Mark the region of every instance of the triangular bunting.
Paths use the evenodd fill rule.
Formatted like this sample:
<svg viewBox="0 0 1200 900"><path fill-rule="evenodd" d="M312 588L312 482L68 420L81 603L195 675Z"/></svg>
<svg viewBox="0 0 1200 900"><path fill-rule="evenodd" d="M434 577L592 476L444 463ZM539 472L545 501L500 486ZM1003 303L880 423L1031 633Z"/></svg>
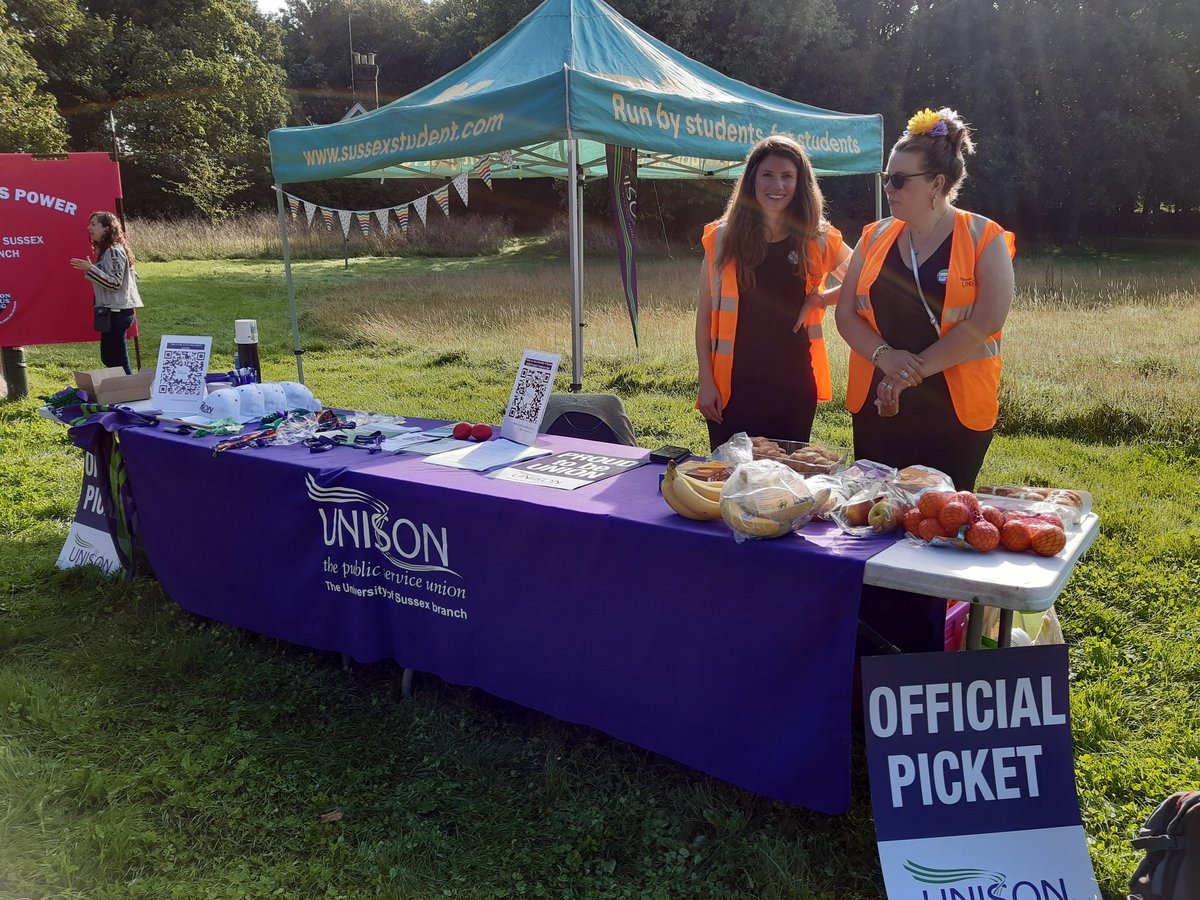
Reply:
<svg viewBox="0 0 1200 900"><path fill-rule="evenodd" d="M408 205L404 205L404 206L396 208L395 211L403 232L407 232L409 225L409 212Z"/></svg>
<svg viewBox="0 0 1200 900"><path fill-rule="evenodd" d="M454 186L463 202L464 206L468 205L468 173L464 172L456 176L452 181L453 186Z"/></svg>
<svg viewBox="0 0 1200 900"><path fill-rule="evenodd" d="M390 220L390 216L391 210L387 208L374 210L374 214L384 236L388 235Z"/></svg>
<svg viewBox="0 0 1200 900"><path fill-rule="evenodd" d="M354 217L358 224L363 236L367 238L370 234L370 213L366 212L355 212Z"/></svg>
<svg viewBox="0 0 1200 900"><path fill-rule="evenodd" d="M321 212L327 231L332 231L334 219L333 211L325 208L321 208Z"/></svg>
<svg viewBox="0 0 1200 900"><path fill-rule="evenodd" d="M433 196L440 210L448 217L449 213L449 187L444 185L433 192Z"/></svg>
<svg viewBox="0 0 1200 900"><path fill-rule="evenodd" d="M349 234L349 230L352 216L352 212L347 210L337 210L342 227L345 240L348 240Z"/></svg>
<svg viewBox="0 0 1200 900"><path fill-rule="evenodd" d="M481 179L490 190L492 188L491 167L490 158L484 158L477 164L476 169Z"/></svg>
<svg viewBox="0 0 1200 900"><path fill-rule="evenodd" d="M298 215L300 210L300 202L296 197L289 195L285 195L287 199L287 202L291 217L295 219Z"/></svg>
<svg viewBox="0 0 1200 900"><path fill-rule="evenodd" d="M308 227L311 229L315 213L317 209L316 205L306 200L303 200L302 204L306 214L307 222Z"/></svg>
<svg viewBox="0 0 1200 900"><path fill-rule="evenodd" d="M429 195L425 195L412 202L412 205L423 225L426 225L427 204Z"/></svg>

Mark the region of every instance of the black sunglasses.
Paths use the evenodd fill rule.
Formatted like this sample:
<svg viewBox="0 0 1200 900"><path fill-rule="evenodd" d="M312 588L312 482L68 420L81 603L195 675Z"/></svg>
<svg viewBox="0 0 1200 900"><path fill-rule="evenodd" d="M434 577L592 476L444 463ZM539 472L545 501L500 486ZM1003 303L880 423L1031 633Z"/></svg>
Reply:
<svg viewBox="0 0 1200 900"><path fill-rule="evenodd" d="M890 186L898 191L903 189L908 179L920 176L932 176L940 173L927 172L915 173L893 173L881 172L882 185L886 187Z"/></svg>

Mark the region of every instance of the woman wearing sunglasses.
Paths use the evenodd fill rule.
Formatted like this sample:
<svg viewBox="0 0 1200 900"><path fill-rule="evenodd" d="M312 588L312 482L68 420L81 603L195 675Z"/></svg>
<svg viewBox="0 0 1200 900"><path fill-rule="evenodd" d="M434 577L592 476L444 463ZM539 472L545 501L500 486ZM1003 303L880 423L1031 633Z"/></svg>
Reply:
<svg viewBox="0 0 1200 900"><path fill-rule="evenodd" d="M883 178L892 216L867 226L851 260L836 312L837 327L851 349L846 405L853 415L854 455L900 468L918 463L946 472L959 490L972 490L990 443L997 415L1001 360L1001 330L1014 297L1013 236L991 220L952 206L966 173L964 156L975 151L969 129L958 113L946 108L917 113L893 148ZM907 633L876 627L907 651L941 649L945 600L929 597L923 607L911 594L895 599L878 590L863 590L863 619L906 619Z"/></svg>
<svg viewBox="0 0 1200 900"><path fill-rule="evenodd" d="M805 150L793 140L775 135L754 145L721 219L706 227L703 239L705 254L699 289L695 339L699 373L698 408L706 419L712 449L736 433L795 441L808 441L818 402L832 399L831 379L822 330L825 307L836 299L837 289L826 289L826 276L842 277L850 256L839 231L824 219L824 200Z"/></svg>

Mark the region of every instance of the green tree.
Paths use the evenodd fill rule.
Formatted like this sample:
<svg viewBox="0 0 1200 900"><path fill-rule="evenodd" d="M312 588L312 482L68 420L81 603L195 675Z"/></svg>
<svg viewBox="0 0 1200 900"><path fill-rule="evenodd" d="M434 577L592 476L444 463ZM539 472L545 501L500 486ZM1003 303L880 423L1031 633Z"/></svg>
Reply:
<svg viewBox="0 0 1200 900"><path fill-rule="evenodd" d="M66 124L58 109L54 96L42 89L48 78L24 47L30 37L14 24L4 3L0 0L0 152L32 152L39 153L60 152L66 148Z"/></svg>

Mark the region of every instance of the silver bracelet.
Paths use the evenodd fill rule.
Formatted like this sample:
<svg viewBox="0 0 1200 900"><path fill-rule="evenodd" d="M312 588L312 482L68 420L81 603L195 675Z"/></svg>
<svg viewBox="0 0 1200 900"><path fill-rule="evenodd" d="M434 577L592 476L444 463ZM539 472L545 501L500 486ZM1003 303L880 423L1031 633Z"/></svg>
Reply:
<svg viewBox="0 0 1200 900"><path fill-rule="evenodd" d="M879 357L883 352L894 349L888 343L881 343L874 351L871 355L870 360L871 364L875 365Z"/></svg>

